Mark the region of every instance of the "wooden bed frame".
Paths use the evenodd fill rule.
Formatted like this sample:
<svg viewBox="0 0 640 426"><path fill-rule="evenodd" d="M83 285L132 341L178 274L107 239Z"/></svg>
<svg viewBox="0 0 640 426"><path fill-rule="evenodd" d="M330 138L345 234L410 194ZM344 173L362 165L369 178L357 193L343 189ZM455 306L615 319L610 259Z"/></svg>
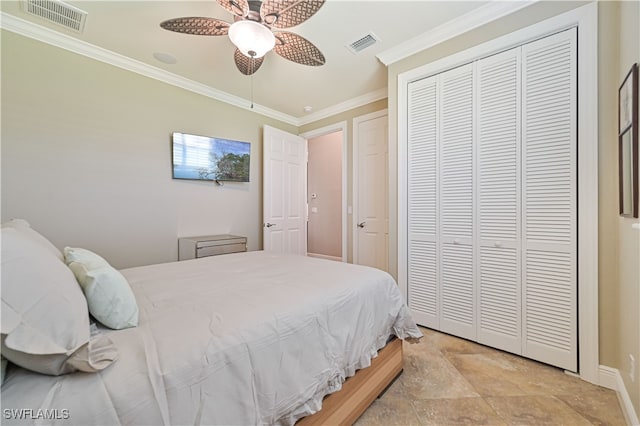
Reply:
<svg viewBox="0 0 640 426"><path fill-rule="evenodd" d="M341 390L327 396L323 401L321 411L301 419L296 425L300 426L331 425L352 425L369 406L393 381L402 371L403 363L402 340L395 338L378 352L378 356L372 360L371 366L357 371L355 375L347 379L344 383Z"/></svg>

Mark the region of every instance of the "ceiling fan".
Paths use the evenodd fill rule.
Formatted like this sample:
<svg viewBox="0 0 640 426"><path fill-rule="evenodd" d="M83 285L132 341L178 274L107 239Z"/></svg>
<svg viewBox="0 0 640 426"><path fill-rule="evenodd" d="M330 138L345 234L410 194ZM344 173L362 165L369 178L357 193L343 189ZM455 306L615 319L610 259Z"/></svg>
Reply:
<svg viewBox="0 0 640 426"><path fill-rule="evenodd" d="M326 0L217 0L220 5L234 15L234 23L229 23L215 18L203 17L183 17L166 20L159 25L164 29L185 34L216 36L228 35L237 48L234 54L235 64L242 74L250 75L256 72L263 63L264 55L272 49L283 58L303 65L320 66L325 63L325 57L315 45L304 38L294 33L280 30L300 24L315 14Z"/></svg>

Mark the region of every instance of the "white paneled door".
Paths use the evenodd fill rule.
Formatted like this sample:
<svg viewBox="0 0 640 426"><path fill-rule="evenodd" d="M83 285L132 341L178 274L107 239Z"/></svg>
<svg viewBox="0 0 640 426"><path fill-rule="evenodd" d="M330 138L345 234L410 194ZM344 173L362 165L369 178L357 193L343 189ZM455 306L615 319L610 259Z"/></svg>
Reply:
<svg viewBox="0 0 640 426"><path fill-rule="evenodd" d="M263 243L265 251L306 255L307 243L306 227L307 217L306 191L307 145L307 139L264 125L263 146Z"/></svg>
<svg viewBox="0 0 640 426"><path fill-rule="evenodd" d="M354 218L356 222L354 228L354 263L373 267L384 270L388 270L388 123L386 110L354 118Z"/></svg>

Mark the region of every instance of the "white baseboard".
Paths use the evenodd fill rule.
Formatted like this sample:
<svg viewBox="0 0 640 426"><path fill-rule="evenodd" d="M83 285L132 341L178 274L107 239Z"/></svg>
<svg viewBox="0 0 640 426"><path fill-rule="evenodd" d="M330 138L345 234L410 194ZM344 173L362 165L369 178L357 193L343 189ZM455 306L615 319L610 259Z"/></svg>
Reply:
<svg viewBox="0 0 640 426"><path fill-rule="evenodd" d="M306 256L324 259L329 260L342 262L342 258L340 257L326 255L322 254L312 253L308 252Z"/></svg>
<svg viewBox="0 0 640 426"><path fill-rule="evenodd" d="M618 370L607 366L599 365L599 385L613 390L618 391L618 376L621 380L620 374Z"/></svg>
<svg viewBox="0 0 640 426"><path fill-rule="evenodd" d="M623 381L622 377L618 369L617 369L601 365L599 367L599 384L604 387L611 389L617 392L618 399L622 409L623 413L628 424L633 426L640 425L640 422Z"/></svg>

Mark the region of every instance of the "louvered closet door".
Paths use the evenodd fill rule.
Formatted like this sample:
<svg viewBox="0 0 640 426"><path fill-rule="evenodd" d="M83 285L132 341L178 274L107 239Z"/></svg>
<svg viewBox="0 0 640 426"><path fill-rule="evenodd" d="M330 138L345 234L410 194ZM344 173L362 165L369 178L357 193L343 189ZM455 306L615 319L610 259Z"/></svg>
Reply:
<svg viewBox="0 0 640 426"><path fill-rule="evenodd" d="M573 371L577 369L577 234L577 202L576 151L577 147L576 90L576 30L572 29L522 46L523 87L522 91L523 137L523 269L523 292L524 354L529 357Z"/></svg>
<svg viewBox="0 0 640 426"><path fill-rule="evenodd" d="M440 330L469 339L475 339L475 310L473 238L473 148L473 65L469 64L446 72L439 75L439 193L439 216Z"/></svg>
<svg viewBox="0 0 640 426"><path fill-rule="evenodd" d="M479 342L501 349L522 354L521 324L520 217L520 121L520 47L478 61L476 67L476 165L477 199L476 226L478 230L477 259L478 263L477 278L478 293L477 302L477 330Z"/></svg>
<svg viewBox="0 0 640 426"><path fill-rule="evenodd" d="M410 84L408 90L408 207L408 305L416 322L422 325L437 329L439 328L439 318L437 256L437 231L438 227L437 216L437 158L438 118L436 105L437 85L438 77L434 76Z"/></svg>

